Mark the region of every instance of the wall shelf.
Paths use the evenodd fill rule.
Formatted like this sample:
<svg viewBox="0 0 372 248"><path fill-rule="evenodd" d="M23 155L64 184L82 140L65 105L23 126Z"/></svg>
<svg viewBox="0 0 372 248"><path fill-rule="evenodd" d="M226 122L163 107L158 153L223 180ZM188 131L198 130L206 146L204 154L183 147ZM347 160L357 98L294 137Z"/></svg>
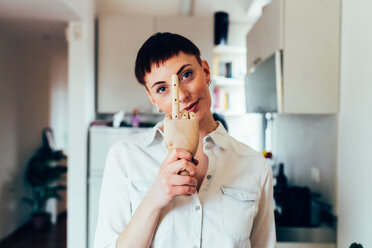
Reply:
<svg viewBox="0 0 372 248"><path fill-rule="evenodd" d="M236 46L220 45L214 47L213 74L212 78L213 96L213 110L216 112L225 116L241 116L245 114L245 91L246 57L246 48Z"/></svg>
<svg viewBox="0 0 372 248"><path fill-rule="evenodd" d="M246 53L246 48L244 47L233 46L225 45L219 45L214 47L213 51L215 55L222 55L226 54L231 55L235 55L239 56L247 54Z"/></svg>
<svg viewBox="0 0 372 248"><path fill-rule="evenodd" d="M240 78L229 78L221 76L213 76L213 85L216 86L227 86L225 87L234 86L238 86L243 87L244 85L244 79Z"/></svg>

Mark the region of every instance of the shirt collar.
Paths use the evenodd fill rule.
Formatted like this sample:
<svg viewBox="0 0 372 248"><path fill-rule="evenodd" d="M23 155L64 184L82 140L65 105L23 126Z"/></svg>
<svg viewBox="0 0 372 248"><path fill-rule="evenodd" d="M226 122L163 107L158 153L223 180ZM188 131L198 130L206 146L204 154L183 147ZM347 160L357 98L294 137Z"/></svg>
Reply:
<svg viewBox="0 0 372 248"><path fill-rule="evenodd" d="M217 145L224 149L226 149L228 146L228 134L226 130L221 123L222 122L217 121L218 126L217 127L216 129L207 135L204 139L205 139L209 136Z"/></svg>
<svg viewBox="0 0 372 248"><path fill-rule="evenodd" d="M156 126L145 132L141 140L139 140L139 145L142 146L148 146L157 140L162 140L164 136L162 129L163 125L163 120L155 125Z"/></svg>

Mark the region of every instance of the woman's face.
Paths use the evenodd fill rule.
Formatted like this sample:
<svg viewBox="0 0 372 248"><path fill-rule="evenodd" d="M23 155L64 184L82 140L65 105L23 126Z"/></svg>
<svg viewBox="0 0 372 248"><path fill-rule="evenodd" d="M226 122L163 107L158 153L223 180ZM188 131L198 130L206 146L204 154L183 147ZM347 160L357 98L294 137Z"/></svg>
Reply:
<svg viewBox="0 0 372 248"><path fill-rule="evenodd" d="M210 113L211 101L211 97L209 91L208 83L210 79L210 72L208 63L205 61L200 65L194 55L191 55L180 52L178 55L171 58L158 66L154 63L151 68L151 72L146 74L145 79L148 96L153 104L167 114L172 114L171 89L171 82L172 74L177 74L179 78L179 97L180 111L185 109L196 113L196 118L199 122Z"/></svg>

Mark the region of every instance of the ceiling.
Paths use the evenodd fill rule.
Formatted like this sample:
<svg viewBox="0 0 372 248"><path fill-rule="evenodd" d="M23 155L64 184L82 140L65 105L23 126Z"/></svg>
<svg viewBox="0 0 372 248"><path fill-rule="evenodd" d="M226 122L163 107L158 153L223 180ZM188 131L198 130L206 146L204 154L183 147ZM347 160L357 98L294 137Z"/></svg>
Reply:
<svg viewBox="0 0 372 248"><path fill-rule="evenodd" d="M66 43L64 33L68 22L62 21L50 21L30 19L22 19L12 18L10 19L0 19L0 33L4 34L6 35L2 35L8 37L7 39L14 40L19 43L34 46L52 46L57 45L62 43Z"/></svg>
<svg viewBox="0 0 372 248"><path fill-rule="evenodd" d="M266 3L272 0L151 0L96 0L97 10L97 15L114 14L145 15L151 15L155 16L164 15L179 15L181 12L181 7L188 3L192 4L192 14L198 16L213 16L214 13L218 11L224 11L228 13L230 21L237 22L251 22L252 18L249 14L249 10L254 2Z"/></svg>
<svg viewBox="0 0 372 248"><path fill-rule="evenodd" d="M64 34L68 21L78 20L77 16L68 6L65 0L0 0L0 34L28 44L50 44L54 42L65 42ZM202 16L212 16L217 11L224 11L229 13L229 18L231 22L254 23L260 14L262 6L272 0L167 0L91 0L96 2L96 12L97 16L109 14L146 15L158 16L161 15L176 16L181 14L181 6L191 4L191 15Z"/></svg>
<svg viewBox="0 0 372 248"><path fill-rule="evenodd" d="M78 20L78 18L74 12L61 0L0 0L0 33L3 37L5 36L9 39L11 39L23 44L38 45L50 45L60 43L65 43L64 31L68 21Z"/></svg>
<svg viewBox="0 0 372 248"><path fill-rule="evenodd" d="M36 19L38 20L59 21L63 21L76 20L78 19L74 12L61 0L0 0L0 18L5 19L9 18L14 19L25 19L32 20Z"/></svg>

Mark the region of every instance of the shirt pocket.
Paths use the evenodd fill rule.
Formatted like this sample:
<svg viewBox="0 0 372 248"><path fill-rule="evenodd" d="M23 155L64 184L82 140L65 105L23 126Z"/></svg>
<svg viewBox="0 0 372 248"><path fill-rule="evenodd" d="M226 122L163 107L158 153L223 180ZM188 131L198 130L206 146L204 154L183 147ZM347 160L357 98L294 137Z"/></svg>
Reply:
<svg viewBox="0 0 372 248"><path fill-rule="evenodd" d="M224 231L233 238L239 243L249 238L251 232L253 220L256 208L257 194L243 189L223 186L221 187L222 195L222 200L223 222Z"/></svg>
<svg viewBox="0 0 372 248"><path fill-rule="evenodd" d="M132 216L139 205L143 199L145 195L152 185L153 184L152 182L136 181L132 181L131 184L131 212ZM155 232L155 237L154 237L156 240L156 237L170 231L174 228L174 214L172 210L171 212L171 205L169 205L165 208L164 208L158 222Z"/></svg>

